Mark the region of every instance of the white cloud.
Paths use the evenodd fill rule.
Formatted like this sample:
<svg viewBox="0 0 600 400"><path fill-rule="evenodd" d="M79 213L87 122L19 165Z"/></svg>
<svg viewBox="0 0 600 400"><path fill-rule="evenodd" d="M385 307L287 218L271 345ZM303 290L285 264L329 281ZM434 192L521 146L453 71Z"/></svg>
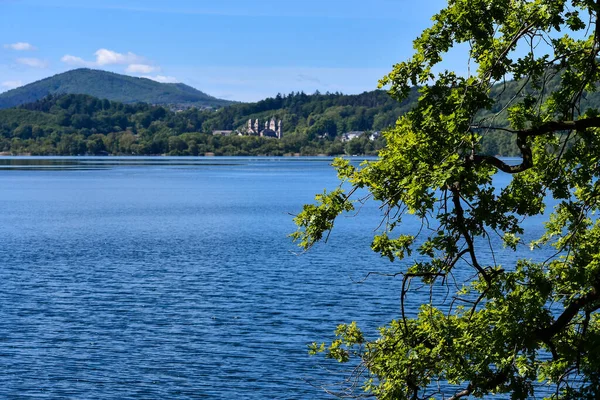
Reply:
<svg viewBox="0 0 600 400"><path fill-rule="evenodd" d="M48 63L46 61L36 58L17 58L16 61L21 64L31 67L38 68L44 68L48 67Z"/></svg>
<svg viewBox="0 0 600 400"><path fill-rule="evenodd" d="M88 62L79 57L67 54L62 57L61 60L63 62L70 65L78 65L93 66L93 62Z"/></svg>
<svg viewBox="0 0 600 400"><path fill-rule="evenodd" d="M131 52L124 53L125 54L102 48L98 50L94 53L95 57L96 57L94 61L88 61L83 59L83 58L67 54L61 58L61 61L70 65L78 65L90 67L96 67L119 64L122 65L126 64L137 65L143 65L144 58Z"/></svg>
<svg viewBox="0 0 600 400"><path fill-rule="evenodd" d="M4 48L10 49L18 51L29 51L37 49L32 45L30 43L24 42L18 42L16 43L10 44L6 44L5 43Z"/></svg>
<svg viewBox="0 0 600 400"><path fill-rule="evenodd" d="M2 87L7 89L8 90L13 89L19 87L23 85L23 82L20 80L8 80L10 81L5 81L1 83L0 84Z"/></svg>
<svg viewBox="0 0 600 400"><path fill-rule="evenodd" d="M172 76L158 75L148 75L160 71L160 67L147 64L145 58L130 52L124 53L120 53L103 48L101 48L94 53L96 59L93 61L89 61L77 56L66 54L61 59L62 62L69 65L91 67L103 67L113 65L127 65L125 72L133 74L138 74L145 78L164 83L179 83L178 79Z"/></svg>
<svg viewBox="0 0 600 400"><path fill-rule="evenodd" d="M177 78L170 76L166 76L160 75L152 76L146 75L142 77L149 79L162 83L179 83L179 81Z"/></svg>
<svg viewBox="0 0 600 400"><path fill-rule="evenodd" d="M159 70L159 68L149 65L145 64L130 64L126 69L125 71L129 73L131 73L148 74Z"/></svg>
<svg viewBox="0 0 600 400"><path fill-rule="evenodd" d="M96 57L96 64L100 66L106 65L121 64L133 64L138 63L143 61L143 58L131 52L124 54L116 52L106 49L99 49L94 53Z"/></svg>

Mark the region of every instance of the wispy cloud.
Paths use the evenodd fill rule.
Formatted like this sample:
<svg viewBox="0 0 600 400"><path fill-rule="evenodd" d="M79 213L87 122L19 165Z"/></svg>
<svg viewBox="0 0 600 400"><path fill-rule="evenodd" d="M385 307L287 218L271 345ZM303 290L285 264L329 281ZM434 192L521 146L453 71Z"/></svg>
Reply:
<svg viewBox="0 0 600 400"><path fill-rule="evenodd" d="M20 80L7 80L9 81L4 81L0 83L0 86L8 90L13 89L19 87L23 85L23 82Z"/></svg>
<svg viewBox="0 0 600 400"><path fill-rule="evenodd" d="M311 76L304 74L298 74L297 77L297 81L300 82L310 82L318 84L322 84L321 80L313 76Z"/></svg>
<svg viewBox="0 0 600 400"><path fill-rule="evenodd" d="M144 62L144 58L131 52L121 53L107 49L101 48L94 53L96 59L92 61L85 60L80 57L67 54L62 57L61 61L69 65L75 65L91 67L99 67L111 65L139 64Z"/></svg>
<svg viewBox="0 0 600 400"><path fill-rule="evenodd" d="M141 74L148 74L160 70L160 68L151 65L143 64L131 64L124 70L128 73Z"/></svg>
<svg viewBox="0 0 600 400"><path fill-rule="evenodd" d="M8 44L4 44L3 48L19 51L31 51L36 49L35 46L31 45L30 43L24 42L18 42L16 43Z"/></svg>
<svg viewBox="0 0 600 400"><path fill-rule="evenodd" d="M17 63L31 67L36 68L46 68L48 67L48 63L47 61L36 58L17 58L16 61Z"/></svg>
<svg viewBox="0 0 600 400"><path fill-rule="evenodd" d="M162 83L179 83L179 81L177 78L170 76L157 75L155 76L145 75L142 77L149 79Z"/></svg>
<svg viewBox="0 0 600 400"><path fill-rule="evenodd" d="M86 61L80 57L75 56L67 54L68 55L64 55L61 59L62 62L68 64L68 65L89 66L94 66L94 62L90 62Z"/></svg>

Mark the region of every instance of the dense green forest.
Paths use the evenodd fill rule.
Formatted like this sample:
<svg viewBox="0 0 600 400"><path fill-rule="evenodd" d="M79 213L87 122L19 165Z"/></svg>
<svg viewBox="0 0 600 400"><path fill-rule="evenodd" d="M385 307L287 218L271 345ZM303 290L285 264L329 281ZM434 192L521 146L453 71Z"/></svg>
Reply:
<svg viewBox="0 0 600 400"><path fill-rule="evenodd" d="M374 154L384 145L384 138L372 138L371 132L380 132L394 125L399 116L409 112L419 97L418 89L414 89L403 102L394 101L385 91L378 90L355 95L345 95L337 93L316 93L309 95L302 92L276 96L254 103L239 103L216 109L191 108L176 112L168 107L144 103L126 104L85 95L69 94L49 95L40 100L11 109L0 110L0 151L6 154L59 155L105 154L124 155L201 155L209 153L217 155L274 155L297 154L305 155ZM501 99L493 110L482 111L478 117L482 127L473 129L482 135L481 149L483 154L510 156L519 154L512 136L500 130L489 130L488 126L507 127L507 116L501 105L515 96L526 96L527 88L520 90L524 83L511 81L493 87L492 96ZM237 136L236 131L245 132L248 119L264 121L273 118L283 121L283 136L282 140L253 136ZM580 107L600 107L600 97L596 92L587 95ZM343 134L352 131L366 132L361 137L348 141L342 141ZM229 130L235 133L229 136L216 136L211 133L216 130Z"/></svg>
<svg viewBox="0 0 600 400"><path fill-rule="evenodd" d="M384 145L382 137L371 141L368 133L382 130L394 124L399 115L406 112L417 93L412 94L413 99L400 103L393 100L383 91L373 91L357 95L292 93L250 104L237 104L216 110L202 110L194 108L174 113L165 107L145 104L126 104L104 100L85 95L50 95L41 100L12 109L0 110L0 151L16 154L51 155L106 154L140 154L199 155L207 153L219 155L281 155L298 153L304 155L373 154ZM213 130L244 130L249 118L264 120L274 117L283 121L283 136L282 140L253 136L212 136ZM364 131L366 135L345 143L339 137L347 131Z"/></svg>
<svg viewBox="0 0 600 400"><path fill-rule="evenodd" d="M151 104L178 106L219 107L231 104L232 102L215 98L187 85L180 83L161 83L148 79L128 76L105 71L82 68L58 74L0 94L0 109L13 107L39 100L50 94L86 94L96 97L126 103L134 103L143 102Z"/></svg>

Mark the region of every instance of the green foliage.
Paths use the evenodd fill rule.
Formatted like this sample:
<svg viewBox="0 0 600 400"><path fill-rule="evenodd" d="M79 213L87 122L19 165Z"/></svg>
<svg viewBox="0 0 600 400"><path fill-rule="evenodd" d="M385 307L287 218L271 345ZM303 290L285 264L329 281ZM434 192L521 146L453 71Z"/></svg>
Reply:
<svg viewBox="0 0 600 400"><path fill-rule="evenodd" d="M295 220L299 229L292 236L305 250L328 235L338 215L350 209L356 189L368 190L372 199L382 203L383 223L372 244L373 250L393 261L404 258L397 275L402 277L401 301L402 315L380 329L378 338L370 341L355 323L339 326L332 344L311 345L311 353L322 352L340 362L357 362L361 365L349 382L362 381L362 390L381 399L405 399L486 397L498 393L509 393L512 399L526 399L542 393L550 399L600 399L600 221L595 217L600 208L600 125L594 91L600 78L600 31L598 2L584 0L453 0L433 18L433 25L414 42L415 56L397 65L380 83L388 86L391 95L402 102L418 84L420 96L413 109L399 118L394 129L386 131L386 147L379 152L379 159L355 168L342 160L335 163L343 185L331 193L318 196L318 204L306 206ZM478 65L476 73L466 78L447 71L434 75L447 50L460 43L469 43L471 65ZM559 201L545 226L545 232L529 244L533 252L523 257L523 220L544 214L548 195ZM446 300L430 298L411 319L404 308L407 297L418 295L415 285L427 290L442 288L450 293ZM494 156L505 144L501 137L516 143L521 163L513 166ZM418 216L428 228L412 235L398 234L406 213ZM501 266L484 254L493 251L494 239L514 255L515 262ZM513 174L509 186L495 189L492 178L497 173ZM443 389L444 382L454 385L454 389Z"/></svg>
<svg viewBox="0 0 600 400"><path fill-rule="evenodd" d="M298 231L291 235L294 239L300 241L300 245L305 248L311 247L314 243L322 239L323 233L330 231L333 227L333 222L336 216L343 212L352 211L354 208L352 202L351 203L339 188L331 192L325 192L316 196L317 205L305 205L303 211L295 219L296 223L306 227L305 235Z"/></svg>

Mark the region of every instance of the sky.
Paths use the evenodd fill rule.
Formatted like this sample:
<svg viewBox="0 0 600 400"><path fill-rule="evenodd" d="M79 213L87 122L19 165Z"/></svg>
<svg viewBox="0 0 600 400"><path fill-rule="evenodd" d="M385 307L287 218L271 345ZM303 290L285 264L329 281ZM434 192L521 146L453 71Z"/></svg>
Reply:
<svg viewBox="0 0 600 400"><path fill-rule="evenodd" d="M412 53L412 42L420 32L431 24L431 17L444 6L445 1L436 0L169 0L0 0L0 92L72 69L83 67L99 69L166 82L182 82L216 97L240 101L254 101L294 91L312 93L316 90L352 94L375 89L380 78L390 71L395 63L408 59ZM466 57L450 55L450 64L465 65Z"/></svg>

